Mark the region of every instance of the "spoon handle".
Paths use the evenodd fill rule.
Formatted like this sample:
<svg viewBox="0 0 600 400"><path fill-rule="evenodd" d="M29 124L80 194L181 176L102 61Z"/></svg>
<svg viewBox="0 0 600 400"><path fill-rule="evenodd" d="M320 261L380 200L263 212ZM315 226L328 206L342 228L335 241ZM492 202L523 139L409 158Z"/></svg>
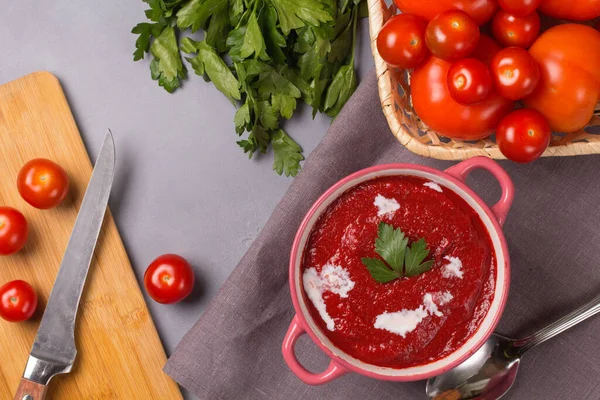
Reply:
<svg viewBox="0 0 600 400"><path fill-rule="evenodd" d="M600 295L599 295L584 305L544 328L528 337L520 340L516 340L513 344L513 349L518 357L520 356L528 350L557 335L592 316L600 312Z"/></svg>

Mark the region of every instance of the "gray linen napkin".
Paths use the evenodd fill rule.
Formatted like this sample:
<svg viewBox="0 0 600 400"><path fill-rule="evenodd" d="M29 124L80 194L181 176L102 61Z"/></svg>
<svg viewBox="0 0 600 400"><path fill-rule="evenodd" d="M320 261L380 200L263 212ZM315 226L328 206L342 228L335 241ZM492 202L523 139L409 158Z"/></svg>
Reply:
<svg viewBox="0 0 600 400"><path fill-rule="evenodd" d="M454 164L417 156L400 145L390 132L380 107L375 73L371 72L339 115L318 147L314 150L258 237L204 314L177 347L165 368L166 373L202 399L424 399L424 382L400 383L378 381L355 374L348 374L331 383L318 387L311 387L298 380L285 365L280 350L283 337L294 314L288 286L288 260L293 237L305 213L321 193L342 177L365 167L390 162L416 163L444 169ZM598 206L600 199L600 156L541 159L529 165L500 162L513 178L516 188L516 197L504 229L508 242L512 265L511 291L505 312L497 331L504 334L517 337L529 334L587 301L600 292L600 212ZM506 399L600 399L600 316L589 320L526 354L516 383ZM321 371L327 366L328 359L305 335L295 347L299 358L310 370ZM493 202L499 195L498 185L486 172L472 174L468 182L486 201Z"/></svg>

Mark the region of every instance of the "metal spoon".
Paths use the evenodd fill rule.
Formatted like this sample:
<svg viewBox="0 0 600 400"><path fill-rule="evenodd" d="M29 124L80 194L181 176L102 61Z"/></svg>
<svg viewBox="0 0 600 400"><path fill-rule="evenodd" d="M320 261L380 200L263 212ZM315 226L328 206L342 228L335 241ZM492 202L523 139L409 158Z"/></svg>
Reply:
<svg viewBox="0 0 600 400"><path fill-rule="evenodd" d="M600 312L600 295L589 302L567 315L530 336L523 339L512 339L494 333L484 344L481 348L465 361L448 372L428 380L426 388L426 393L429 399L438 400L478 399L493 400L501 398L512 386L515 380L522 355L528 350Z"/></svg>

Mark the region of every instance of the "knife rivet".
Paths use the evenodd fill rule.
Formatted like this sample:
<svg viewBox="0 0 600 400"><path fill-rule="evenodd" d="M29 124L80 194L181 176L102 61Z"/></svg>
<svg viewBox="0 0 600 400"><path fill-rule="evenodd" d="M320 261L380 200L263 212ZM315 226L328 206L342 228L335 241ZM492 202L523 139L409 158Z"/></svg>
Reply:
<svg viewBox="0 0 600 400"><path fill-rule="evenodd" d="M34 400L32 396L28 394L24 395L26 396L23 396L22 400Z"/></svg>

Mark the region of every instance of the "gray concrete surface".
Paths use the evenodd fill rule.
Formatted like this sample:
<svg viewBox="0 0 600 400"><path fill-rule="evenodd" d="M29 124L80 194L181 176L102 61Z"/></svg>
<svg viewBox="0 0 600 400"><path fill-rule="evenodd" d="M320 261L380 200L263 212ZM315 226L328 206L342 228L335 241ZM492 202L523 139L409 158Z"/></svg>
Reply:
<svg viewBox="0 0 600 400"><path fill-rule="evenodd" d="M118 166L111 205L138 279L142 279L146 266L158 255L169 252L181 254L194 265L198 282L197 289L189 300L177 305L165 306L149 301L149 307L166 350L169 355L180 339L197 320L267 220L292 180L272 173L272 153L250 162L237 145L233 122L234 107L212 86L193 74L181 90L171 96L151 80L147 60L135 63L131 60L135 39L129 30L143 19L146 5L139 0L120 1L90 0L76 2L63 0L2 0L0 19L0 84L38 70L48 70L60 79L89 153L94 159L107 126L115 135L118 157ZM311 119L311 110L306 107L297 111L293 119L285 123L285 129L303 148L307 156L328 129L330 121L325 115ZM367 21L362 20L358 44L359 76L363 76L373 64L369 46Z"/></svg>

